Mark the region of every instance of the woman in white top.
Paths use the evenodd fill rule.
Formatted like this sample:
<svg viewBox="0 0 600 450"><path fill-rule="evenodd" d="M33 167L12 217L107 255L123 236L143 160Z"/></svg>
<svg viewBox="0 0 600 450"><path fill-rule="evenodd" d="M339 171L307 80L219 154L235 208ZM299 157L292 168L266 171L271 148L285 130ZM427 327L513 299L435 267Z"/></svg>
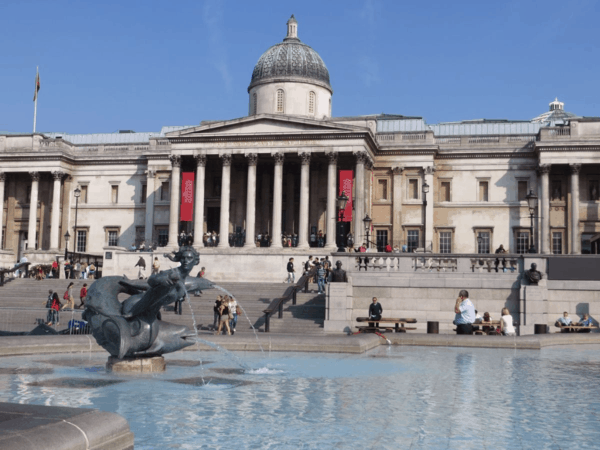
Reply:
<svg viewBox="0 0 600 450"><path fill-rule="evenodd" d="M513 319L509 312L508 308L503 308L501 312L502 316L500 320L500 325L502 334L506 336L515 336L516 334L515 329L513 325Z"/></svg>
<svg viewBox="0 0 600 450"><path fill-rule="evenodd" d="M230 297L229 298L228 307L230 312L230 316L231 318L229 322L232 334L234 334L236 330L235 329L238 320L237 309L237 302L234 298Z"/></svg>

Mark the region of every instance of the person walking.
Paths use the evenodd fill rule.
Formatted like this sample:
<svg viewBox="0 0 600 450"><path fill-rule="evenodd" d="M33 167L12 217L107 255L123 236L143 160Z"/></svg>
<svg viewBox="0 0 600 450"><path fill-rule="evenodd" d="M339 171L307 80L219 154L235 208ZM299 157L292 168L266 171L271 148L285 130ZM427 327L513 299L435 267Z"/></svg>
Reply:
<svg viewBox="0 0 600 450"><path fill-rule="evenodd" d="M134 267L139 267L138 274L138 279L144 279L146 278L145 274L146 266L145 259L141 256L140 256L138 261L135 265Z"/></svg>
<svg viewBox="0 0 600 450"><path fill-rule="evenodd" d="M230 319L229 323L232 336L235 332L238 319L238 315L237 312L238 306L237 302L234 298L230 297L229 298L228 307L230 315Z"/></svg>
<svg viewBox="0 0 600 450"><path fill-rule="evenodd" d="M63 299L67 301L66 302L63 307L62 309L64 310L68 308L73 309L74 309L74 300L72 290L74 283L70 282L63 296Z"/></svg>
<svg viewBox="0 0 600 450"><path fill-rule="evenodd" d="M85 300L87 296L87 283L84 283L83 286L80 291L80 304L77 308L81 308L85 307Z"/></svg>
<svg viewBox="0 0 600 450"><path fill-rule="evenodd" d="M159 273L160 265L158 258L159 257L155 257L153 262L152 269L152 275L157 274Z"/></svg>
<svg viewBox="0 0 600 450"><path fill-rule="evenodd" d="M289 260L287 264L287 270L288 274L287 283L292 283L292 285L295 281L295 274L294 263L293 265L294 258L289 258Z"/></svg>
<svg viewBox="0 0 600 450"><path fill-rule="evenodd" d="M214 317L213 326L213 330L216 331L218 326L219 317L220 311L219 311L222 301L222 296L218 295L213 307Z"/></svg>
<svg viewBox="0 0 600 450"><path fill-rule="evenodd" d="M48 321L47 325L55 325L53 324L59 325L59 310L61 309L62 305L56 292L52 293L52 299L50 309L48 313Z"/></svg>
<svg viewBox="0 0 600 450"><path fill-rule="evenodd" d="M325 292L325 280L326 272L322 264L318 263L317 266L317 275L318 293L320 294L324 294Z"/></svg>
<svg viewBox="0 0 600 450"><path fill-rule="evenodd" d="M454 323L457 327L456 330L457 334L463 334L470 335L473 333L473 329L472 325L475 320L476 315L474 306L469 297L468 291L464 290L461 290L455 304L455 318Z"/></svg>
<svg viewBox="0 0 600 450"><path fill-rule="evenodd" d="M219 325L215 335L220 335L222 330L223 324L227 332L227 335L231 335L231 331L229 326L229 322L232 318L228 307L229 301L228 296L225 296L222 301L219 307Z"/></svg>
<svg viewBox="0 0 600 450"><path fill-rule="evenodd" d="M52 270L52 277L55 279L57 279L59 275L58 267L58 263L55 259L52 263L51 272Z"/></svg>

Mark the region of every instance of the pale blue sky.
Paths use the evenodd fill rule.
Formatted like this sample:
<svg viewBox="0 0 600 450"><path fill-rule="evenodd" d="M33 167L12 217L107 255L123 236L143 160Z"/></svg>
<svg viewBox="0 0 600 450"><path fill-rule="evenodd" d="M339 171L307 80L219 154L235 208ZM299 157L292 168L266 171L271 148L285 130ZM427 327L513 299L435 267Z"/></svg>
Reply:
<svg viewBox="0 0 600 450"><path fill-rule="evenodd" d="M584 116L600 116L598 23L600 18L600 3L588 0L552 1L445 1L413 2L369 0L321 1L148 1L104 0L100 2L4 0L0 4L0 131L31 132L33 119L33 91L36 65L40 65L41 87L38 108L38 131L59 131L71 133L111 132L120 129L157 132L161 126L197 124L203 120L231 119L247 115L248 87L254 65L265 50L284 39L287 20L293 12L299 23L299 37L321 55L330 72L333 94L333 116L385 113L425 117L428 123L484 118L527 120L547 110L555 96L565 103L565 110Z"/></svg>

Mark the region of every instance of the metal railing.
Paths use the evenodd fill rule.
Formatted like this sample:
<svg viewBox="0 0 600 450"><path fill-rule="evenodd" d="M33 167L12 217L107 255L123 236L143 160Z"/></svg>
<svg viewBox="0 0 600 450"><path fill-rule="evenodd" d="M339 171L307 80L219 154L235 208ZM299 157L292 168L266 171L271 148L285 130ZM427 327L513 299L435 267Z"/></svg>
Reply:
<svg viewBox="0 0 600 450"><path fill-rule="evenodd" d="M31 308L9 307L0 307L0 336L20 335L24 335L30 332L40 324L47 324L59 334L91 334L86 322L82 320L82 316L83 310L64 310L53 313L51 308Z"/></svg>
<svg viewBox="0 0 600 450"><path fill-rule="evenodd" d="M15 265L14 267L7 269L0 269L0 286L3 286L5 282L5 275L10 274L8 273L13 273L24 268L25 277L28 278L29 276L29 265L32 263L26 262L22 263L20 263Z"/></svg>
<svg viewBox="0 0 600 450"><path fill-rule="evenodd" d="M309 282L316 274L316 267L312 267L307 274L303 274L300 278L297 283L291 286L286 291L283 297L277 298L272 301L268 307L268 308L263 311L265 315L264 319L265 321L265 332L270 332L270 319L274 312L278 310L278 318L283 318L283 305L292 298L292 305L296 305L297 297L297 292L303 289L307 294Z"/></svg>

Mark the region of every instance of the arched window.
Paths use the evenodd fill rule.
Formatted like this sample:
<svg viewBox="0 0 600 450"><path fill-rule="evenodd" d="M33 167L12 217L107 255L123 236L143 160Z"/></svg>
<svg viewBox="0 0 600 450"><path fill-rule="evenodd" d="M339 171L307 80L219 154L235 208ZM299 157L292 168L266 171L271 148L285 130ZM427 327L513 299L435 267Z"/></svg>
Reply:
<svg viewBox="0 0 600 450"><path fill-rule="evenodd" d="M280 89L278 90L277 91L277 99L276 112L280 113L284 113L284 91Z"/></svg>
<svg viewBox="0 0 600 450"><path fill-rule="evenodd" d="M315 113L315 94L312 90L309 94L309 100L308 111L309 115L314 115Z"/></svg>
<svg viewBox="0 0 600 450"><path fill-rule="evenodd" d="M253 99L252 114L255 115L257 114L257 94L255 93L253 93Z"/></svg>

